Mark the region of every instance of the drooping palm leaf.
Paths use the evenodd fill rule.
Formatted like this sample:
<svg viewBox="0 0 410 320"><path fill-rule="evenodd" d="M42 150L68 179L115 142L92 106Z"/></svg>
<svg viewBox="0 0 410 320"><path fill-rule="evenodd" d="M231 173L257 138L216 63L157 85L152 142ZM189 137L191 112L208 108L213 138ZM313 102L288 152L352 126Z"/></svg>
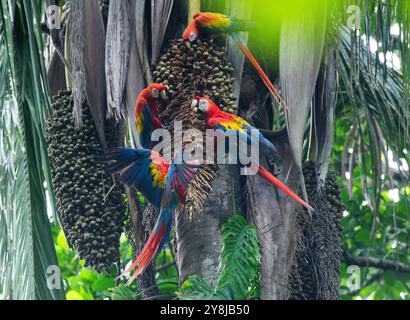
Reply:
<svg viewBox="0 0 410 320"><path fill-rule="evenodd" d="M85 40L83 32L84 26L84 3L80 0L74 0L70 2L69 38L71 44L65 48L71 49L70 53L71 73L72 77L71 81L73 86L72 88L74 103L74 107L73 112L77 129L82 126L82 121L83 105L86 100L86 82L85 69L84 52Z"/></svg>
<svg viewBox="0 0 410 320"><path fill-rule="evenodd" d="M106 144L104 124L107 110L107 101L105 71L104 67L105 59L105 37L106 37L103 19L98 0L84 1L83 13L84 21L83 29L84 41L83 55L84 59L84 67L86 83L86 95L91 112L97 131L101 143L104 148Z"/></svg>
<svg viewBox="0 0 410 320"><path fill-rule="evenodd" d="M111 0L110 2L107 29L105 66L107 83L107 98L108 102L107 117L114 118L117 122L122 119L126 118L127 113L125 101L125 88L127 79L130 53L130 21L128 1L118 0Z"/></svg>
<svg viewBox="0 0 410 320"><path fill-rule="evenodd" d="M134 108L138 95L144 88L146 84L144 74L145 75L143 62L144 58L141 57L141 51L138 50L138 46L144 46L143 52L147 52L144 40L141 44L139 41L144 38L144 28L142 27L137 28L137 20L143 27L143 14L145 7L145 1L137 0L130 0L130 55L128 73L126 85L126 102L128 114L129 125L133 144L136 146L138 141L138 135L134 117Z"/></svg>
<svg viewBox="0 0 410 320"><path fill-rule="evenodd" d="M57 281L58 288L52 288L47 285L47 272L49 267L58 265L51 234L50 225L47 214L48 209L54 210L54 200L51 201L51 208L47 204L46 192L48 191L53 200L47 153L43 134L45 120L50 111L44 59L40 54L43 49L40 27L33 22L40 21L42 9L35 0L18 2L15 8L15 16L11 16L14 9L10 10L7 1L1 0L0 46L8 51L7 60L2 60L7 66L7 72L2 74L2 83L7 83L8 93L0 102L1 127L2 141L0 154L1 172L1 186L0 217L3 234L0 255L1 264L8 266L4 275L7 280L2 289L9 299L63 299L62 283Z"/></svg>
<svg viewBox="0 0 410 320"><path fill-rule="evenodd" d="M377 215L380 198L383 161L387 163L389 159L385 156L388 150L392 151L395 159L406 158L403 150L410 148L410 136L408 131L410 120L404 88L406 84L404 76L398 71L389 66L382 72L382 64L375 53L369 53L361 38L355 36L348 30L342 27L339 53L340 57L339 70L342 88L341 95L341 100L351 105L356 130L352 138L347 141L347 149L353 148L353 144L358 146L358 158L363 177L370 175L373 179L369 183L365 177L363 181L363 188L365 195L374 214ZM350 155L345 151L343 162L345 168L348 162L347 157L355 157L354 153ZM368 150L370 154L370 163L364 162L364 156ZM379 72L373 73L377 68Z"/></svg>
<svg viewBox="0 0 410 320"><path fill-rule="evenodd" d="M68 44L66 40L66 49L67 59L71 65L72 81L72 88L74 100L74 117L77 127L81 127L82 123L82 111L83 103L87 100L90 106L91 111L102 146L106 148L106 142L104 128L104 121L106 114L106 89L104 62L105 58L104 54L105 50L105 32L102 15L99 6L98 0L83 1L81 0L72 0L70 3L70 16L68 30Z"/></svg>
<svg viewBox="0 0 410 320"><path fill-rule="evenodd" d="M299 2L299 6L295 7L294 11L289 13L282 25L280 53L280 76L285 99L289 108L287 119L289 138L295 158L296 164L300 170L302 163L303 144L305 133L305 129L311 105L314 90L319 71L324 45L326 26L327 10L326 8L327 2L321 3L315 2L306 6Z"/></svg>
<svg viewBox="0 0 410 320"><path fill-rule="evenodd" d="M161 52L162 45L167 27L172 10L174 1L172 0L151 0L151 19L152 41L152 59L151 64L154 65L157 63Z"/></svg>

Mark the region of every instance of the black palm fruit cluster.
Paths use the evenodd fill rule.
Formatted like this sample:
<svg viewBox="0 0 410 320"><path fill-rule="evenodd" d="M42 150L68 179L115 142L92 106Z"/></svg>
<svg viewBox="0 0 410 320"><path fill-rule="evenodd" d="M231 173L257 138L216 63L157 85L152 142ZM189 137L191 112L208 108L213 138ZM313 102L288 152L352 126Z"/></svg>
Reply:
<svg viewBox="0 0 410 320"><path fill-rule="evenodd" d="M156 82L169 86L169 102L161 114L161 121L171 129L175 121L182 121L183 130L194 128L204 131L205 127L204 121L199 119L191 109L192 100L199 96L212 99L222 110L232 113L236 113L238 109L233 91L234 80L233 75L234 70L230 62L225 59L225 48L223 44L216 41L206 40L198 40L188 48L181 38L170 42L169 49L162 55L153 75ZM199 171L190 185L187 194L187 203L185 210L190 216L201 209L211 189L211 184L217 174L217 167L212 165L204 165Z"/></svg>
<svg viewBox="0 0 410 320"><path fill-rule="evenodd" d="M225 48L215 42L198 40L188 48L182 40L178 39L171 42L168 50L161 58L157 67L153 74L156 81L170 87L170 95L172 99L181 94L185 94L189 97L199 95L212 99L219 107L225 111L233 113L237 111L236 99L233 93L233 85L235 81L233 74L234 70L230 62L225 59Z"/></svg>
<svg viewBox="0 0 410 320"><path fill-rule="evenodd" d="M122 189L114 184L112 177L104 173L101 167L95 160L95 155L102 154L102 150L90 111L87 105L84 106L83 127L77 131L74 127L73 113L73 101L70 91L62 91L54 99L52 117L47 124L46 137L48 145L48 152L51 164L53 185L56 194L58 214L69 245L77 251L87 266L93 267L98 272L111 270L112 265L119 261L119 241L122 231L125 218L125 207L123 203Z"/></svg>
<svg viewBox="0 0 410 320"><path fill-rule="evenodd" d="M299 300L305 299L310 300L332 300L339 299L340 273L340 265L342 257L342 248L343 226L342 221L345 208L341 201L341 189L337 182L337 175L333 172L329 172L323 188L318 188L317 175L317 164L310 162L305 165L303 172L310 203L313 203L316 211L310 216L306 210L298 214L298 225L301 231L298 245L296 251L296 261L290 278L291 288L291 298Z"/></svg>

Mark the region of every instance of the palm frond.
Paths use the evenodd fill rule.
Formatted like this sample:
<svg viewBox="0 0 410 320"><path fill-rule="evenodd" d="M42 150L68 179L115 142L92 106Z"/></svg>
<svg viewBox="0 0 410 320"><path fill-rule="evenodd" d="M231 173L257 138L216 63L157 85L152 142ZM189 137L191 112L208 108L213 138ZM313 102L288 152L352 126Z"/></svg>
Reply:
<svg viewBox="0 0 410 320"><path fill-rule="evenodd" d="M7 83L8 93L0 100L1 130L0 161L2 174L0 178L1 187L0 216L3 237L0 246L0 264L7 267L4 274L6 281L1 289L6 299L64 299L64 293L59 282L60 288L53 289L47 285L47 271L50 266L58 266L47 212L50 207L55 212L48 158L43 134L45 121L50 109L44 60L40 53L44 49L39 25L35 23L43 13L42 8L34 1L19 2L12 11L6 0L1 0L0 35L0 51L7 50L7 59L1 59L7 66L7 72L3 73L2 83ZM47 205L47 191L50 195L51 207Z"/></svg>
<svg viewBox="0 0 410 320"><path fill-rule="evenodd" d="M405 87L406 83L403 74L389 66L383 72L379 71L374 74L374 70L382 70L382 65L377 54L368 51L361 38L357 37L345 28L341 28L339 52L340 58L339 69L341 84L340 96L343 106L351 106L351 110L343 109L338 112L351 112L356 129L354 135L348 142L348 150L354 144L358 146L359 162L363 178L363 189L373 211L376 215L379 206L382 181L381 181L383 162L388 163L386 156L388 150L392 151L395 159L408 158L403 151L410 148L410 137L409 133L410 115L406 100ZM371 156L369 164L365 161L364 155L369 152ZM370 174L373 180L369 183L365 177ZM348 163L346 152L342 163ZM401 173L405 177L405 172Z"/></svg>
<svg viewBox="0 0 410 320"><path fill-rule="evenodd" d="M172 10L174 2L174 0L151 0L151 18L152 40L152 59L151 64L154 65L158 62L161 52L162 45Z"/></svg>
<svg viewBox="0 0 410 320"><path fill-rule="evenodd" d="M117 122L126 118L127 113L124 95L128 73L130 54L130 27L129 6L127 1L119 0L111 0L110 3L107 28L105 66L107 82L107 97L108 103L107 118L114 118Z"/></svg>

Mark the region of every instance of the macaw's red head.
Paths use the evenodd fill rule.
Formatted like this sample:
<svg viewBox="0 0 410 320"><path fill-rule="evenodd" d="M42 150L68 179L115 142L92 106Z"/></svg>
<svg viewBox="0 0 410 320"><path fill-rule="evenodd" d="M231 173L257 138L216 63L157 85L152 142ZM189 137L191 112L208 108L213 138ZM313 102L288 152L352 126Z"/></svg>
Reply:
<svg viewBox="0 0 410 320"><path fill-rule="evenodd" d="M205 119L209 117L217 114L221 112L221 111L217 105L210 99L201 97L197 97L194 101L193 99L192 105L191 105L194 111L200 114Z"/></svg>
<svg viewBox="0 0 410 320"><path fill-rule="evenodd" d="M195 18L194 18L192 22L188 25L183 34L183 40L188 47L190 47L190 43L195 41L198 39L199 35L199 29L196 22ZM199 16L197 15L193 17L195 17Z"/></svg>
<svg viewBox="0 0 410 320"><path fill-rule="evenodd" d="M154 83L150 85L144 90L144 95L146 99L159 99L160 97L165 100L167 99L167 95L166 91L168 90L168 86L156 83Z"/></svg>

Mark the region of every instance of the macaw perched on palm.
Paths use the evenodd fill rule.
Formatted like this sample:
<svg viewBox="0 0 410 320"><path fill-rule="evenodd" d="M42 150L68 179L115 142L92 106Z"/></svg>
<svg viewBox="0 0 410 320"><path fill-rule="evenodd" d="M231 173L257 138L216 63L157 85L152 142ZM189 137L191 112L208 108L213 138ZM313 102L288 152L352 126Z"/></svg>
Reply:
<svg viewBox="0 0 410 320"><path fill-rule="evenodd" d="M194 164L189 164L182 161L182 164L176 164L175 161L170 164L166 162L160 154L152 150L140 149L112 149L99 157L99 162L105 165L104 170L111 174L114 174L119 181L141 192L151 204L161 209L159 216L152 232L145 246L137 259L122 275L128 274L135 269L137 269L126 285L131 284L147 267L149 264L162 249L168 239L172 224L173 213L175 209L185 204L186 200L186 193L189 183L194 176L199 166Z"/></svg>
<svg viewBox="0 0 410 320"><path fill-rule="evenodd" d="M183 39L188 46L192 42L196 41L201 34L229 34L236 42L241 50L249 60L257 71L267 88L275 98L279 104L283 104L287 110L287 106L281 96L259 64L246 45L244 40L240 36L239 32L244 32L249 31L253 28L254 24L252 21L248 21L229 16L223 14L207 12L203 12L195 15L192 21L185 30L183 34Z"/></svg>
<svg viewBox="0 0 410 320"><path fill-rule="evenodd" d="M242 136L246 138L248 144L254 143L254 141L250 134L250 130L258 130L243 119L235 115L224 112L210 99L198 97L192 103L192 108L199 113L201 113L206 123L207 128L217 130L223 131L227 136L232 135ZM314 210L309 204L302 200L299 196L262 166L259 165L258 175L281 190L298 203L305 207L309 210L314 211ZM265 153L267 149L277 155L277 151L273 144L269 141L259 132L259 139Z"/></svg>
<svg viewBox="0 0 410 320"><path fill-rule="evenodd" d="M166 91L169 87L157 83L153 83L141 92L136 102L134 112L137 129L141 146L146 149L151 149L151 138L152 132L156 129L163 128L163 124L158 117L159 111L159 99L161 98L166 99Z"/></svg>

